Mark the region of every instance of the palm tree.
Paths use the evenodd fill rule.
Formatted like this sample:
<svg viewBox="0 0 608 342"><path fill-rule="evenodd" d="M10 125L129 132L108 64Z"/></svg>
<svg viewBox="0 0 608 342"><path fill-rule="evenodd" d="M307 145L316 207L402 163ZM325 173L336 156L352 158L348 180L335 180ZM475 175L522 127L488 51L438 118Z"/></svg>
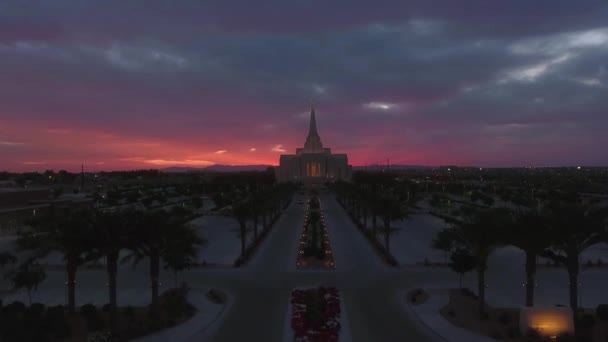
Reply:
<svg viewBox="0 0 608 342"><path fill-rule="evenodd" d="M487 267L487 260L494 249L503 244L502 239L498 233L505 230L503 230L510 217L510 213L505 209L500 208L492 209L483 209L465 208L461 211L463 215L462 220L457 221L448 229L450 236L454 237L454 248L467 251L475 260L475 267L478 277L479 313L481 317L485 312L485 274Z"/></svg>
<svg viewBox="0 0 608 342"><path fill-rule="evenodd" d="M177 289L178 283L177 278L178 272L189 269L193 266L196 265L199 247L206 246L207 240L200 237L198 235L190 226L181 226L181 229L172 230L170 231L171 235L167 238L168 243L162 254L162 257L164 261L164 269L169 269L174 272L175 282L175 286Z"/></svg>
<svg viewBox="0 0 608 342"><path fill-rule="evenodd" d="M258 222L260 214L262 210L262 200L260 192L255 188L251 194L248 200L250 209L250 213L253 220L253 227L254 241L257 241L258 235Z"/></svg>
<svg viewBox="0 0 608 342"><path fill-rule="evenodd" d="M92 216L90 211L86 210L74 210L57 214L52 217L32 222L36 232L29 232L25 233L19 237L17 242L20 249L34 251L34 253L28 261L42 258L53 251L59 252L63 255L65 262L67 276L68 300L68 310L73 313L75 310L75 288L76 284L75 280L78 267L91 260L90 250L93 245L92 233Z"/></svg>
<svg viewBox="0 0 608 342"><path fill-rule="evenodd" d="M548 237L550 234L547 218L540 210L535 208L522 211L521 209L514 215L514 219L508 232L505 232L506 242L515 246L523 250L525 254L526 291L526 306L531 307L534 305L534 294L536 283L535 279L537 264L537 258L550 244Z"/></svg>
<svg viewBox="0 0 608 342"><path fill-rule="evenodd" d="M368 216L370 212L370 205L371 207L370 198L370 194L367 189L363 187L359 187L357 190L357 201L358 201L361 214L362 223L363 229L367 229Z"/></svg>
<svg viewBox="0 0 608 342"><path fill-rule="evenodd" d="M159 279L161 258L171 254L170 263L179 257L174 254L179 252L180 248L185 255L191 256L192 252L201 242L191 228L183 222L183 217L172 216L162 209L149 212L134 212L135 221L135 228L132 232L132 238L130 244L130 249L134 252L127 258L134 258L134 264L146 257L150 260L149 270L151 283L151 311L154 315L158 315Z"/></svg>
<svg viewBox="0 0 608 342"><path fill-rule="evenodd" d="M568 203L552 202L547 207L549 212L550 232L549 239L551 243L550 248L544 251L542 255L551 259L556 262L565 266L567 270L569 278L569 286L570 306L575 316L578 308L578 290L579 284L578 280L580 269L579 258L582 252L594 244L605 241L606 235L606 220L608 208L600 208L578 202Z"/></svg>
<svg viewBox="0 0 608 342"><path fill-rule="evenodd" d="M45 270L39 263L35 262L26 262L21 265L9 275L15 289L25 288L27 291L29 303L31 306L32 302L31 297L32 291L36 290L39 284L43 282L46 276Z"/></svg>
<svg viewBox="0 0 608 342"><path fill-rule="evenodd" d="M245 252L246 247L246 243L247 227L246 228L247 220L250 215L250 209L248 205L245 201L241 200L236 200L238 201L233 202L232 207L233 216L236 218L239 224L241 245L241 256L243 256Z"/></svg>
<svg viewBox="0 0 608 342"><path fill-rule="evenodd" d="M409 217L409 215L402 205L401 202L391 195L387 195L382 198L381 203L381 211L380 213L383 220L384 226L385 248L387 253L390 253L390 237L395 229L391 229L391 222L395 220L401 220L405 218Z"/></svg>
<svg viewBox="0 0 608 342"><path fill-rule="evenodd" d="M130 238L132 237L130 230L134 228L136 215L132 210L127 210L123 211L110 212L96 211L93 227L93 232L95 240L93 248L98 257L105 257L106 261L106 270L108 277L108 282L110 313L110 325L114 327L117 303L117 275L119 258L121 250L128 247Z"/></svg>
<svg viewBox="0 0 608 342"><path fill-rule="evenodd" d="M17 241L19 249L34 251L28 262L44 257L53 251L61 253L65 261L66 272L68 278L66 283L68 290L68 310L75 313L76 305L76 272L80 266L91 260L91 255L89 252L94 242L91 235L92 227L92 216L90 210L82 209L75 209L55 214L54 217L31 221L35 231L22 234Z"/></svg>

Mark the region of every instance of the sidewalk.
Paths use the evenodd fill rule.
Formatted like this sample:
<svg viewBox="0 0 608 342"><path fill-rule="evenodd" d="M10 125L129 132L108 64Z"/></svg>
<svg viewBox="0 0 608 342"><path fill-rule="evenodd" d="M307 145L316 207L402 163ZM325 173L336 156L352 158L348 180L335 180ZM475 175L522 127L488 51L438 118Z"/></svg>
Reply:
<svg viewBox="0 0 608 342"><path fill-rule="evenodd" d="M463 341L472 342L487 342L496 341L488 337L479 335L453 325L440 314L440 309L449 303L449 296L447 291L439 290L431 290L429 299L424 303L419 305L410 305L405 297L407 293L414 289L407 289L399 293L399 298L407 309L417 317L421 324L433 332L436 336L444 341L450 341L459 342Z"/></svg>
<svg viewBox="0 0 608 342"><path fill-rule="evenodd" d="M228 306L230 305L232 295L228 295L228 299L226 303L222 304L215 304L208 300L206 296L207 289L192 289L189 295L189 302L197 308L197 313L189 320L176 327L170 328L151 335L132 340L136 342L167 342L165 341L179 342L193 340L196 336L196 340L202 341L209 335L210 327L220 319Z"/></svg>

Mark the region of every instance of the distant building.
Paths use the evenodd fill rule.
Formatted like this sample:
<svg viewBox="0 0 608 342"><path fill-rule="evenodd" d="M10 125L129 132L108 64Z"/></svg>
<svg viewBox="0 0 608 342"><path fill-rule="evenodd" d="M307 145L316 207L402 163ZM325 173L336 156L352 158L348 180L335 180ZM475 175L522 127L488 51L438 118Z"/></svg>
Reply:
<svg viewBox="0 0 608 342"><path fill-rule="evenodd" d="M280 156L280 164L276 171L276 175L279 182L285 182L290 181L308 183L316 183L333 182L339 180L350 180L352 172L352 166L348 164L348 158L346 154L332 154L330 148L324 148L317 131L315 111L312 106L310 116L309 129L307 138L303 148L296 148L296 154Z"/></svg>

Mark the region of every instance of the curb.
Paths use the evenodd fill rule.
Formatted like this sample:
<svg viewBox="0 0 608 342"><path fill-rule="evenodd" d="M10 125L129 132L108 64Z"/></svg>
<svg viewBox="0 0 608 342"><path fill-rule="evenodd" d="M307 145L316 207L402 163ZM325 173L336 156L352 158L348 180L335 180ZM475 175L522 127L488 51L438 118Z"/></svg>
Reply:
<svg viewBox="0 0 608 342"><path fill-rule="evenodd" d="M442 341L448 341L450 340L441 335L425 322L415 311L405 297L410 291L414 290L414 288L408 288L397 293L398 300L406 310L405 310L410 317L414 316L419 326L426 330L426 333L432 336L434 339Z"/></svg>

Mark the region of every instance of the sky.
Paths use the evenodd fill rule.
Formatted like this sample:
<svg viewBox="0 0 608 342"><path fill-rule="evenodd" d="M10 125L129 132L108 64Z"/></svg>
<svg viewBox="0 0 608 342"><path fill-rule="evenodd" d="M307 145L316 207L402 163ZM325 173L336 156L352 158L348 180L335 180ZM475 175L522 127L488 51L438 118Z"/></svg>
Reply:
<svg viewBox="0 0 608 342"><path fill-rule="evenodd" d="M501 166L608 166L608 3L603 0L497 0L443 1L421 0L278 0L166 1L82 0L20 1L0 1L0 171L78 170L83 162L87 170L115 170L185 166L202 167L214 164L278 164L279 154L292 153L305 142L310 106L314 103L321 141L335 153L348 153L350 164L361 165L390 162L399 164Z"/></svg>

